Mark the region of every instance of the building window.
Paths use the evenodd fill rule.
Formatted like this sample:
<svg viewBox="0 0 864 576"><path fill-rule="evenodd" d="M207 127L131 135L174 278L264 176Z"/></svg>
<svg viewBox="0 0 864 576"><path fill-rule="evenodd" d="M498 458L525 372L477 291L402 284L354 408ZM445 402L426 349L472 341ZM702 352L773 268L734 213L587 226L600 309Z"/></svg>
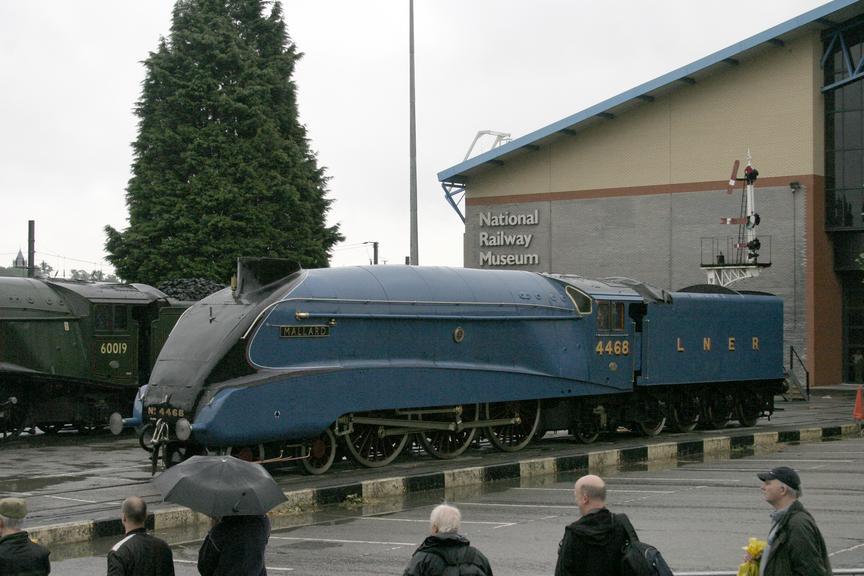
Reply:
<svg viewBox="0 0 864 576"><path fill-rule="evenodd" d="M824 86L829 87L847 78L848 82L829 89L825 92L825 124L826 228L830 230L864 230L864 81L850 77L847 58L854 68L864 56L864 19L842 29L843 42L831 40L835 37L835 31L826 34L823 39L826 50L830 48L824 64Z"/></svg>

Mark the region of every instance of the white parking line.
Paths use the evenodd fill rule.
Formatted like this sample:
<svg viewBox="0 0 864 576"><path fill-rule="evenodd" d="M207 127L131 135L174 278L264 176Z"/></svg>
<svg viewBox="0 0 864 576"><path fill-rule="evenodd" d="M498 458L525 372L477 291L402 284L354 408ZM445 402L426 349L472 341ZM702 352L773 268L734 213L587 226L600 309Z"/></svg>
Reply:
<svg viewBox="0 0 864 576"><path fill-rule="evenodd" d="M361 517L358 519L365 520L400 522L407 522L429 524L429 519L416 519L394 518L372 517ZM511 524L500 522L476 521L461 521L461 525L470 524L477 524L498 525Z"/></svg>
<svg viewBox="0 0 864 576"><path fill-rule="evenodd" d="M842 459L788 459L780 457L774 459L755 459L747 458L747 463L758 462L780 462L784 463L807 462L815 462L822 463L826 462L831 463L850 463L854 460Z"/></svg>
<svg viewBox="0 0 864 576"><path fill-rule="evenodd" d="M638 490L616 489L610 489L606 492L625 492L629 493L633 492L638 493L672 494L677 491L672 490ZM572 492L573 488L542 488L520 487L515 488L515 490L544 491L555 491Z"/></svg>
<svg viewBox="0 0 864 576"><path fill-rule="evenodd" d="M829 554L829 557L831 557L841 553L852 551L859 548L864 547L864 543L862 543L848 548L839 550Z"/></svg>
<svg viewBox="0 0 864 576"><path fill-rule="evenodd" d="M71 501L87 503L97 503L97 501L91 500L80 499L65 497L50 495L46 495L43 497L49 498Z"/></svg>
<svg viewBox="0 0 864 576"><path fill-rule="evenodd" d="M741 482L741 480L733 479L725 480L714 478L709 479L703 478L685 478L687 477L675 478L634 477L632 478L613 478L606 481L607 486L619 482L638 482L649 481L653 482L657 481L664 482L691 482L716 483ZM686 468L680 469L686 471Z"/></svg>
<svg viewBox="0 0 864 576"><path fill-rule="evenodd" d="M578 509L578 506L572 505L550 505L528 504L517 504L495 503L465 502L460 502L458 506L470 506L493 507L529 508L553 508L574 509Z"/></svg>
<svg viewBox="0 0 864 576"><path fill-rule="evenodd" d="M340 539L310 538L275 536L270 535L270 541L275 539L279 540L300 541L321 542L336 543L359 544L392 545L390 546L417 546L416 542L409 543L399 542L375 541L352 540Z"/></svg>
<svg viewBox="0 0 864 576"><path fill-rule="evenodd" d="M266 570L269 571L290 572L295 570L294 568L274 567L270 566L266 566ZM197 565L197 561L174 559L173 562L175 563L184 564Z"/></svg>

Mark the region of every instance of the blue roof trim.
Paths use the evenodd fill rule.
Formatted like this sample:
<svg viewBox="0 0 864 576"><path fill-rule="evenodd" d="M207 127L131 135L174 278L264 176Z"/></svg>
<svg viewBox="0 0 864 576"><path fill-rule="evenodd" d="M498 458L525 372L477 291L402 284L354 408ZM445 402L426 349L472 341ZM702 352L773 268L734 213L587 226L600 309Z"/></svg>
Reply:
<svg viewBox="0 0 864 576"><path fill-rule="evenodd" d="M561 120L442 171L438 173L438 182L448 182L451 178L519 149L532 144L541 139L578 124L590 118L598 116L614 107L686 77L736 55L817 20L856 3L860 0L835 0L730 46L687 65L629 90Z"/></svg>

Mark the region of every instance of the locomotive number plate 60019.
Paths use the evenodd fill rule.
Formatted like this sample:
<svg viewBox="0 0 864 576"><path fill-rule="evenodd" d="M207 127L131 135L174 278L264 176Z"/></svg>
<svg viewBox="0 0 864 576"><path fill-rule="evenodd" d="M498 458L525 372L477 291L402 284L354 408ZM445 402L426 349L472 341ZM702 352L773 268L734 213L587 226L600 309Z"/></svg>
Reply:
<svg viewBox="0 0 864 576"><path fill-rule="evenodd" d="M285 338L329 337L330 333L330 326L324 325L292 325L288 326L280 326L280 337Z"/></svg>

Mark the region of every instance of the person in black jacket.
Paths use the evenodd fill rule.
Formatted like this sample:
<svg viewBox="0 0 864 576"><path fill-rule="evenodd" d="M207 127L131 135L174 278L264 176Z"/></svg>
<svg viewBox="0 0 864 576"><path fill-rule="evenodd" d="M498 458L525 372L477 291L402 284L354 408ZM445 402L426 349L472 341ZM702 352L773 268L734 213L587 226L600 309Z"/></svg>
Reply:
<svg viewBox="0 0 864 576"><path fill-rule="evenodd" d="M146 503L140 497L132 496L123 501L121 509L121 521L125 531L125 537L116 544L107 555L107 576L174 576L173 555L169 545L162 540L147 533L145 526L147 515Z"/></svg>
<svg viewBox="0 0 864 576"><path fill-rule="evenodd" d="M606 492L605 483L599 476L588 475L580 478L575 484L574 493L581 517L576 521L566 527L564 536L559 545L558 558L554 576L569 576L592 575L619 576L622 551L624 544L628 538L623 522L616 521L615 516L605 506Z"/></svg>
<svg viewBox="0 0 864 576"><path fill-rule="evenodd" d="M17 498L0 499L0 576L44 576L50 573L49 551L43 547L31 541L27 532L21 529L23 521L27 514L27 508L25 500Z"/></svg>
<svg viewBox="0 0 864 576"><path fill-rule="evenodd" d="M214 519L214 524L199 550L198 561L198 570L201 576L266 576L265 553L270 534L271 526L267 515L241 516L227 516L220 519Z"/></svg>
<svg viewBox="0 0 864 576"><path fill-rule="evenodd" d="M447 505L439 505L431 512L430 519L432 535L428 536L412 556L403 576L437 576L453 574L463 576L494 576L488 560L481 552L471 545L468 539L458 533L461 522L461 514L457 508Z"/></svg>

